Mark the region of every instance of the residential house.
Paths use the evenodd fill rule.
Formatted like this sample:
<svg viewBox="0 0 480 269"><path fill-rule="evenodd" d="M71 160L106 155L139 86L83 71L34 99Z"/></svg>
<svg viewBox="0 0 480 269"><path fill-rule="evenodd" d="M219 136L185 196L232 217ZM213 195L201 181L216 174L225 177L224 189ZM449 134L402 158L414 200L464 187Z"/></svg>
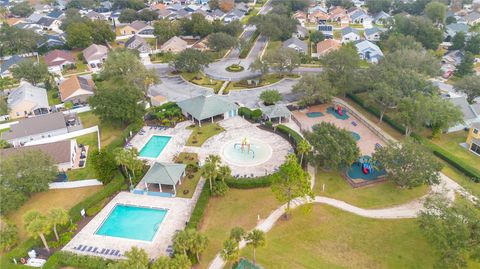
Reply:
<svg viewBox="0 0 480 269"><path fill-rule="evenodd" d="M351 23L358 24L362 24L365 22L372 22L373 20L371 16L361 9L358 9L351 13L349 13L350 21Z"/></svg>
<svg viewBox="0 0 480 269"><path fill-rule="evenodd" d="M325 24L329 19L331 17L322 11L318 10L308 14L308 21L312 23L314 23Z"/></svg>
<svg viewBox="0 0 480 269"><path fill-rule="evenodd" d="M4 60L3 61L0 66L0 74L2 78L11 76L11 72L10 69L16 66L21 62L25 60L26 60L26 58L18 55L14 55Z"/></svg>
<svg viewBox="0 0 480 269"><path fill-rule="evenodd" d="M297 19L300 23L301 24L303 25L307 20L307 14L305 12L301 11L297 11L293 14L293 18Z"/></svg>
<svg viewBox="0 0 480 269"><path fill-rule="evenodd" d="M303 39L308 38L309 34L309 30L306 28L300 25L297 25L296 29L296 33L294 33L294 36L299 37L297 38Z"/></svg>
<svg viewBox="0 0 480 269"><path fill-rule="evenodd" d="M137 34L142 35L153 35L154 28L150 25L146 24L145 22L137 20L129 24L122 27L121 26L120 33L123 35L133 35Z"/></svg>
<svg viewBox="0 0 480 269"><path fill-rule="evenodd" d="M463 52L459 50L452 50L447 53L442 57L441 64L442 77L445 78L449 78L453 73L456 69L456 65L457 67L461 62L464 56Z"/></svg>
<svg viewBox="0 0 480 269"><path fill-rule="evenodd" d="M466 35L469 35L469 27L467 24L461 23L451 23L453 24L446 25L445 28L446 35L445 38L449 40L454 37L457 33L462 32Z"/></svg>
<svg viewBox="0 0 480 269"><path fill-rule="evenodd" d="M480 156L480 122L475 122L477 123L472 123L470 128L469 131L466 141L467 146L470 151Z"/></svg>
<svg viewBox="0 0 480 269"><path fill-rule="evenodd" d="M244 17L245 13L237 9L234 9L223 18L224 22L229 23L236 20L240 20Z"/></svg>
<svg viewBox="0 0 480 269"><path fill-rule="evenodd" d="M335 22L341 23L341 25L348 25L350 22L350 18L349 18L347 10L346 10L342 7L337 6L330 10L328 14L329 14L329 20Z"/></svg>
<svg viewBox="0 0 480 269"><path fill-rule="evenodd" d="M17 147L18 146L23 146L26 142L34 141L57 136L69 133L69 132L79 130L83 128L78 119L77 115L73 113L65 115L61 112L52 113L18 120L18 123L11 125L10 130L2 133L0 138Z"/></svg>
<svg viewBox="0 0 480 269"><path fill-rule="evenodd" d="M52 11L46 15L47 17L52 18L57 20L61 20L65 18L65 13L62 11L57 9Z"/></svg>
<svg viewBox="0 0 480 269"><path fill-rule="evenodd" d="M341 43L339 41L332 39L327 39L317 43L316 48L316 56L319 57L323 56L331 52L340 48L341 47Z"/></svg>
<svg viewBox="0 0 480 269"><path fill-rule="evenodd" d="M95 85L93 80L78 76L74 75L61 82L58 87L59 87L60 98L62 102L71 102L75 104L79 104L86 103L88 98L94 95L94 89Z"/></svg>
<svg viewBox="0 0 480 269"><path fill-rule="evenodd" d="M361 39L360 37L359 30L356 29L351 27L348 27L341 29L342 39L342 43L346 43L354 41L357 41Z"/></svg>
<svg viewBox="0 0 480 269"><path fill-rule="evenodd" d="M32 23L18 23L13 26L19 29L21 29L30 30L38 34L43 36L44 35L44 31L43 28L36 24Z"/></svg>
<svg viewBox="0 0 480 269"><path fill-rule="evenodd" d="M51 157L57 167L59 171L63 171L64 172L73 168L74 168L76 159L78 146L76 140L72 139L73 140L66 140L55 142L43 144L29 146L17 147L9 148L0 150L0 157L4 158L29 151L40 151Z"/></svg>
<svg viewBox="0 0 480 269"><path fill-rule="evenodd" d="M86 15L85 13L85 17L86 17L92 21L98 20L102 20L103 21L108 19L102 14L92 10L93 11L89 11Z"/></svg>
<svg viewBox="0 0 480 269"><path fill-rule="evenodd" d="M475 123L480 123L480 104L476 103L472 104L469 104L465 96L461 95L457 95L451 94L453 95L447 96L447 99L461 110L463 115L463 122L453 127L449 128L447 132L453 132L465 129L465 128L469 128Z"/></svg>
<svg viewBox="0 0 480 269"><path fill-rule="evenodd" d="M320 5L316 5L312 7L311 6L308 10L308 13L313 13L317 11L320 11L324 13L327 13L327 9Z"/></svg>
<svg viewBox="0 0 480 269"><path fill-rule="evenodd" d="M201 51L205 51L209 50L208 45L208 39L207 37L198 41L192 45L192 48Z"/></svg>
<svg viewBox="0 0 480 269"><path fill-rule="evenodd" d="M372 16L373 21L372 21L374 24L383 25L391 16L387 13L383 11L380 12Z"/></svg>
<svg viewBox="0 0 480 269"><path fill-rule="evenodd" d="M153 4L149 7L153 10L166 10L167 8L167 6L163 3L157 3Z"/></svg>
<svg viewBox="0 0 480 269"><path fill-rule="evenodd" d="M373 41L380 41L381 33L385 31L386 30L381 28L375 27L371 28L366 28L364 31L364 36L366 40Z"/></svg>
<svg viewBox="0 0 480 269"><path fill-rule="evenodd" d="M45 55L45 62L47 65L50 72L55 72L59 73L65 68L74 66L76 62L76 60L74 56L70 51L60 50L52 50Z"/></svg>
<svg viewBox="0 0 480 269"><path fill-rule="evenodd" d="M326 39L333 39L334 35L333 30L333 25L319 25L318 27L318 31L322 32Z"/></svg>
<svg viewBox="0 0 480 269"><path fill-rule="evenodd" d="M44 17L45 16L39 13L35 12L30 15L30 16L26 18L26 21L32 23L36 24L38 21Z"/></svg>
<svg viewBox="0 0 480 269"><path fill-rule="evenodd" d="M251 9L249 5L247 3L243 2L240 2L235 4L235 9L237 9L244 13L247 13Z"/></svg>
<svg viewBox="0 0 480 269"><path fill-rule="evenodd" d="M183 19L186 18L190 19L192 13L187 11L184 9L179 9L181 10L174 11L172 15L170 16L177 20Z"/></svg>
<svg viewBox="0 0 480 269"><path fill-rule="evenodd" d="M184 40L176 36L174 36L167 41L161 46L161 50L165 52L171 52L176 53L180 52L184 50L188 47L188 43Z"/></svg>
<svg viewBox="0 0 480 269"><path fill-rule="evenodd" d="M215 9L212 13L212 15L215 21L216 20L223 20L226 15L224 12L219 9Z"/></svg>
<svg viewBox="0 0 480 269"><path fill-rule="evenodd" d="M83 50L83 56L85 60L86 60L90 70L94 72L99 71L102 67L103 63L107 57L108 52L108 48L107 47L102 45L93 44Z"/></svg>
<svg viewBox="0 0 480 269"><path fill-rule="evenodd" d="M125 42L125 47L129 49L133 49L138 51L142 54L148 54L152 52L152 50L150 46L147 41L143 38L137 35L134 35Z"/></svg>
<svg viewBox="0 0 480 269"><path fill-rule="evenodd" d="M476 25L474 24L480 23L480 13L475 11L473 11L463 17L467 24L472 25Z"/></svg>
<svg viewBox="0 0 480 269"><path fill-rule="evenodd" d="M9 26L13 26L21 23L26 23L26 21L24 19L20 18L6 18L8 19L4 20Z"/></svg>
<svg viewBox="0 0 480 269"><path fill-rule="evenodd" d="M47 92L44 88L37 87L25 81L20 82L20 86L10 92L7 99L7 103L9 111L9 115L11 119L14 119L31 115L40 115L49 113L49 106Z"/></svg>
<svg viewBox="0 0 480 269"><path fill-rule="evenodd" d="M361 59L365 60L370 63L378 63L383 56L383 53L379 47L375 44L367 40L363 40L355 44L355 46L359 55Z"/></svg>
<svg viewBox="0 0 480 269"><path fill-rule="evenodd" d="M157 10L158 15L159 17L159 19L169 19L173 20L174 19L174 15L175 15L173 11L171 10L166 9L162 10Z"/></svg>
<svg viewBox="0 0 480 269"><path fill-rule="evenodd" d="M41 48L43 47L47 49L57 48L64 47L66 44L66 40L65 40L63 35L58 35L44 34L46 35L42 35L41 38L37 44L37 48Z"/></svg>
<svg viewBox="0 0 480 269"><path fill-rule="evenodd" d="M307 54L308 52L308 45L303 41L296 37L293 37L289 39L285 41L284 40L282 47L285 48L290 48L295 50L303 54Z"/></svg>
<svg viewBox="0 0 480 269"><path fill-rule="evenodd" d="M208 12L204 10L199 8L192 12L194 14L199 14L203 15L206 20L211 22L214 21L214 17Z"/></svg>
<svg viewBox="0 0 480 269"><path fill-rule="evenodd" d="M55 31L57 32L61 30L59 28L61 24L61 21L53 18L47 17L42 17L36 24L44 30Z"/></svg>

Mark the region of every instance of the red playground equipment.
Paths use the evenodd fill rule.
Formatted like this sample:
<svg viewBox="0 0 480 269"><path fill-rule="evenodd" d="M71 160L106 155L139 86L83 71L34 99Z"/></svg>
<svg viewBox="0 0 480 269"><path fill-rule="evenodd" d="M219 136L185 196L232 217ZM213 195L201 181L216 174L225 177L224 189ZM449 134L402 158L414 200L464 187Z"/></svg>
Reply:
<svg viewBox="0 0 480 269"><path fill-rule="evenodd" d="M337 113L341 116L343 116L343 111L341 106L338 106L337 109Z"/></svg>

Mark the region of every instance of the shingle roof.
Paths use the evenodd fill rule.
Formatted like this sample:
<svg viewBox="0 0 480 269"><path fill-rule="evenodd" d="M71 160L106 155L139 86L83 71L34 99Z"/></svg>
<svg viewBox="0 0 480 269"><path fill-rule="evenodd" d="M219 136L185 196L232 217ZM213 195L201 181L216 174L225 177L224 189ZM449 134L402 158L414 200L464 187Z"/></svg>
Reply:
<svg viewBox="0 0 480 269"><path fill-rule="evenodd" d="M350 34L348 33L353 33L359 35L359 31L357 29L350 27L346 27L342 29L341 30L342 37L344 35Z"/></svg>
<svg viewBox="0 0 480 269"><path fill-rule="evenodd" d="M201 95L177 103L180 108L188 113L198 120L202 120L210 118L228 112L232 110L236 110L238 107L233 103L215 95Z"/></svg>
<svg viewBox="0 0 480 269"><path fill-rule="evenodd" d="M55 19L47 17L42 17L36 24L44 26L50 26L55 20Z"/></svg>
<svg viewBox="0 0 480 269"><path fill-rule="evenodd" d="M102 45L92 44L84 50L83 51L84 58L88 61L97 60L102 59L100 58L105 57L108 52L108 48L107 47Z"/></svg>
<svg viewBox="0 0 480 269"><path fill-rule="evenodd" d="M290 116L291 114L290 110L284 105L277 104L275 105L269 106L262 108L262 110L263 114L269 118L277 118L282 117L286 118Z"/></svg>
<svg viewBox="0 0 480 269"><path fill-rule="evenodd" d="M318 42L316 48L317 48L316 52L319 54L323 54L332 50L333 50L337 49L341 47L341 43L333 39L327 39L320 42Z"/></svg>
<svg viewBox="0 0 480 269"><path fill-rule="evenodd" d="M7 102L9 107L14 107L21 102L26 101L36 104L36 108L49 108L47 93L45 89L34 86L27 82L22 82L20 86L16 89L12 90L8 96Z"/></svg>
<svg viewBox="0 0 480 269"><path fill-rule="evenodd" d="M474 119L478 117L473 109L473 108L468 102L466 98L467 97L461 96L459 97L449 98L448 100L458 107L459 107L463 114L463 119L466 120Z"/></svg>
<svg viewBox="0 0 480 269"><path fill-rule="evenodd" d="M446 26L446 29L456 33L461 32L467 33L469 29L469 26L467 24L461 23L453 23Z"/></svg>
<svg viewBox="0 0 480 269"><path fill-rule="evenodd" d="M375 44L367 40L363 40L355 44L357 51L362 52L368 50L369 50L376 53L378 55L383 56L383 53L379 47ZM373 57L373 54L372 55Z"/></svg>
<svg viewBox="0 0 480 269"><path fill-rule="evenodd" d="M167 185L171 185L175 186L180 180L185 170L186 166L185 164L163 163L155 162L150 168L145 175L142 180L146 183L153 183Z"/></svg>
<svg viewBox="0 0 480 269"><path fill-rule="evenodd" d="M292 45L296 47L299 47L301 51L305 52L308 51L308 45L303 41L296 37L293 37L285 41L284 42L282 46L284 48L290 48Z"/></svg>
<svg viewBox="0 0 480 269"><path fill-rule="evenodd" d="M148 26L145 22L141 21L137 21L139 20L132 22L129 26L133 28L138 31L143 29L144 28Z"/></svg>
<svg viewBox="0 0 480 269"><path fill-rule="evenodd" d="M66 62L75 63L76 61L74 57L69 51L61 50L54 50L52 51L51 51L45 55L45 63L49 66L55 66L64 64Z"/></svg>
<svg viewBox="0 0 480 269"><path fill-rule="evenodd" d="M26 152L26 151L39 150L52 157L54 161L58 164L70 162L72 153L71 152L71 140L62 141L50 143L31 146L27 146L11 148L0 150L0 156L3 158Z"/></svg>
<svg viewBox="0 0 480 269"><path fill-rule="evenodd" d="M0 72L2 73L6 71L12 67L13 66L27 59L18 55L13 55L13 56L3 62L0 67Z"/></svg>
<svg viewBox="0 0 480 269"><path fill-rule="evenodd" d="M78 90L84 90L89 92L93 95L93 90L94 84L93 80L88 79L74 75L67 79L63 81L59 84L59 90L62 101L66 100L67 99Z"/></svg>
<svg viewBox="0 0 480 269"><path fill-rule="evenodd" d="M55 113L47 114L20 120L19 123L11 125L10 130L6 132L2 133L2 139L7 140L24 137L31 135L43 133L64 128L66 128L65 118L62 112L57 112Z"/></svg>
<svg viewBox="0 0 480 269"><path fill-rule="evenodd" d="M374 28L366 28L364 31L366 36L368 36L385 31L386 30L376 27L372 27Z"/></svg>

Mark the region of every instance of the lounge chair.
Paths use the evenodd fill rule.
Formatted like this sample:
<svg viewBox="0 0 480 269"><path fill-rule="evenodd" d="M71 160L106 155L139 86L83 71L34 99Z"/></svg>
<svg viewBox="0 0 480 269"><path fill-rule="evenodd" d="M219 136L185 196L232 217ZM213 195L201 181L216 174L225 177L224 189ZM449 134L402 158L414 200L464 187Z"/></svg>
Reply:
<svg viewBox="0 0 480 269"><path fill-rule="evenodd" d="M98 254L104 254L104 253L106 249L104 248L102 248L101 252Z"/></svg>
<svg viewBox="0 0 480 269"><path fill-rule="evenodd" d="M354 126L355 126L359 125L354 121L353 121L350 123Z"/></svg>
<svg viewBox="0 0 480 269"><path fill-rule="evenodd" d="M94 248L91 246L90 245L86 251L89 252Z"/></svg>
<svg viewBox="0 0 480 269"><path fill-rule="evenodd" d="M113 254L113 256L118 256L118 255L120 251L118 250L116 250Z"/></svg>
<svg viewBox="0 0 480 269"><path fill-rule="evenodd" d="M96 247L91 250L92 253L96 253L98 248Z"/></svg>
<svg viewBox="0 0 480 269"><path fill-rule="evenodd" d="M83 248L83 245L79 245L75 247L72 248L75 250L79 250L82 246Z"/></svg>
<svg viewBox="0 0 480 269"><path fill-rule="evenodd" d="M113 248L108 255L113 255L113 254L115 251Z"/></svg>
<svg viewBox="0 0 480 269"><path fill-rule="evenodd" d="M110 249L106 249L106 251L102 254L104 255L108 255L108 254L110 251Z"/></svg>
<svg viewBox="0 0 480 269"><path fill-rule="evenodd" d="M88 246L84 246L79 250L81 251L85 251L86 250Z"/></svg>

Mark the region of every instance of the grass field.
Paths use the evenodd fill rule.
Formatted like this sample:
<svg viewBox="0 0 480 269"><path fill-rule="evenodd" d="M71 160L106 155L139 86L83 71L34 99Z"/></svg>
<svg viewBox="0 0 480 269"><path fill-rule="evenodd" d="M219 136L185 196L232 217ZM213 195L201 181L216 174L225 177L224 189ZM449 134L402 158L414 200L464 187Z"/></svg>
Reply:
<svg viewBox="0 0 480 269"><path fill-rule="evenodd" d="M201 127L197 125L192 128L188 127L193 130L192 134L191 134L186 143L186 146L195 146L200 147L205 141L211 137L216 135L224 131L224 129L220 126L218 124L214 123L215 124L202 124L202 126Z"/></svg>
<svg viewBox="0 0 480 269"><path fill-rule="evenodd" d="M86 112L78 114L84 128L92 127L93 126L98 125L100 130L101 142L101 146L102 148L106 146L120 136L122 131L122 127L115 126L108 124L101 123L99 118L91 112Z"/></svg>
<svg viewBox="0 0 480 269"><path fill-rule="evenodd" d="M177 188L177 197L188 198L192 198L193 194L201 176L201 172L199 168L198 171L194 173L192 178L188 178L186 177L182 180L182 184ZM177 163L182 163L187 165L190 164L194 164L198 163L198 154L194 153L181 152L178 156L176 160ZM184 191L188 191L189 192L184 194Z"/></svg>
<svg viewBox="0 0 480 269"><path fill-rule="evenodd" d="M364 187L353 189L340 174L339 172L325 172L320 169L318 169L314 190L315 194L329 197L341 200L356 206L364 208L382 208L407 203L428 193L429 187L427 186L423 186L412 189L403 189L399 188L392 181L388 181ZM322 191L322 185L325 184L325 191Z"/></svg>
<svg viewBox="0 0 480 269"><path fill-rule="evenodd" d="M209 264L216 254L222 247L223 242L228 239L231 228L238 226L242 227L246 230L253 229L257 223L258 214L262 219L266 217L276 208L280 205L274 197L269 187L261 189L244 190L230 189L225 197L215 198L211 198L200 226L200 231L208 237L209 243L206 250L202 255L200 264L195 268L207 268Z"/></svg>
<svg viewBox="0 0 480 269"><path fill-rule="evenodd" d="M280 41L269 41L266 49L265 54L273 52L277 50L282 46L282 42Z"/></svg>
<svg viewBox="0 0 480 269"><path fill-rule="evenodd" d="M21 207L7 216L17 227L20 242L22 242L29 238L24 229L23 216L28 210L36 210L42 213L46 213L50 208L60 207L67 210L74 206L81 201L103 188L102 186L96 186L94 187L88 187L72 189L66 189L48 190L48 191L35 194Z"/></svg>
<svg viewBox="0 0 480 269"><path fill-rule="evenodd" d="M442 134L439 138L435 138L429 141L438 145L449 152L449 153L454 155L472 167L476 167L480 162L480 157L469 151L465 148L459 145L461 143L465 143L468 133L462 130L463 131L454 132L446 134Z"/></svg>
<svg viewBox="0 0 480 269"><path fill-rule="evenodd" d="M432 248L424 237L415 220L410 219L398 220L376 220L364 218L330 207L321 205L313 205L310 212L299 209L294 210L292 216L289 220L279 220L271 231L266 234L266 246L257 250L257 262L266 268L286 269L291 268L370 268L432 268L437 257ZM252 250L248 247L242 251L242 255L251 259Z"/></svg>
<svg viewBox="0 0 480 269"><path fill-rule="evenodd" d="M197 85L214 89L215 92L218 92L223 84L223 81L212 79L206 76L202 73L184 73L186 72L180 74L186 80L192 83Z"/></svg>

